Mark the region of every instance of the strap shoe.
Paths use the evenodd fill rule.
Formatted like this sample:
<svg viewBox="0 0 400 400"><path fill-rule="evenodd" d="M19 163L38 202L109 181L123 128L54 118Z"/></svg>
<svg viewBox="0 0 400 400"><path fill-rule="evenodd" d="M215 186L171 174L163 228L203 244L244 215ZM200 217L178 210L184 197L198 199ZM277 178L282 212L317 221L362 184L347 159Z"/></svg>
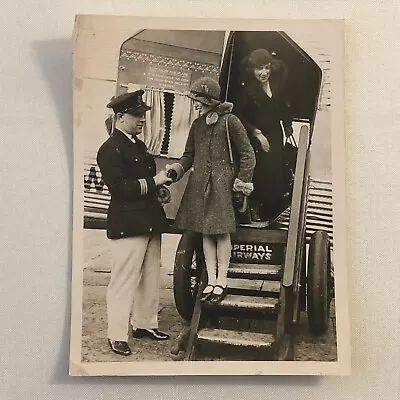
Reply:
<svg viewBox="0 0 400 400"><path fill-rule="evenodd" d="M208 299L209 303L214 304L218 304L226 297L227 293L228 290L226 286L224 287L223 287L220 285L216 285L212 294Z"/></svg>
<svg viewBox="0 0 400 400"><path fill-rule="evenodd" d="M214 285L212 285L208 284L203 290L203 291L200 298L201 301L205 301L210 297L213 292L214 288Z"/></svg>

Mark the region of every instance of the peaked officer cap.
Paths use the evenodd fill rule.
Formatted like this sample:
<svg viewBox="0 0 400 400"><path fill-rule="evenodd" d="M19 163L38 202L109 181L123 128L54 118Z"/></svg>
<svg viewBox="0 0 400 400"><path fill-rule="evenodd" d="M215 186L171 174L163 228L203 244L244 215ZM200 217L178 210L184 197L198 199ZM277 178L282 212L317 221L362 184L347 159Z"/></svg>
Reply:
<svg viewBox="0 0 400 400"><path fill-rule="evenodd" d="M147 111L152 108L146 104L143 100L142 95L143 97L144 91L142 90L138 90L131 93L126 93L119 96L113 98L107 105L107 107L113 109L115 114L120 113L128 113L133 115L140 114Z"/></svg>

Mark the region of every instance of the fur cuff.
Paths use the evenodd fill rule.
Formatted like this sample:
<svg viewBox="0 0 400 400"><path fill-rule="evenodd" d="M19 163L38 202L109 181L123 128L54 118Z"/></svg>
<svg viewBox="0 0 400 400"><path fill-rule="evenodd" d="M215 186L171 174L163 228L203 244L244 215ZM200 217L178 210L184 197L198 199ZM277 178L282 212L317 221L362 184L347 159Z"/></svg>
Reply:
<svg viewBox="0 0 400 400"><path fill-rule="evenodd" d="M249 196L252 192L254 188L254 187L253 183L247 183L237 178L236 178L233 185L233 191L236 192L240 192L244 194L245 196Z"/></svg>

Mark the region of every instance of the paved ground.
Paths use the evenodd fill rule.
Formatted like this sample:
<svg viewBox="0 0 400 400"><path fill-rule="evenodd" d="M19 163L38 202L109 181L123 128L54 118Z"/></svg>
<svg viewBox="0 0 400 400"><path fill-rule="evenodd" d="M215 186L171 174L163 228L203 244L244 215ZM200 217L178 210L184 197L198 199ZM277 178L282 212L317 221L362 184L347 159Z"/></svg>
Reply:
<svg viewBox="0 0 400 400"><path fill-rule="evenodd" d="M109 267L110 256L107 247L107 241L104 231L90 230L85 230L84 243L84 269L83 308L82 355L82 360L90 362L105 362L120 361L121 357L110 351L107 342L107 327L105 295L108 282L110 278ZM159 320L159 328L171 334L171 340L167 342L157 342L146 339L128 339L133 353L131 356L122 358L125 361L161 361L166 360L170 361L176 359L170 352L171 347L184 325L175 308L172 287L172 273L175 251L179 237L175 235L164 235L162 248L161 289ZM337 360L336 347L336 338L333 317L328 332L322 337L313 337L308 331L306 316L302 315L299 327L299 333L297 337L296 352L296 360L303 361L333 361ZM331 315L334 315L334 307L332 303Z"/></svg>

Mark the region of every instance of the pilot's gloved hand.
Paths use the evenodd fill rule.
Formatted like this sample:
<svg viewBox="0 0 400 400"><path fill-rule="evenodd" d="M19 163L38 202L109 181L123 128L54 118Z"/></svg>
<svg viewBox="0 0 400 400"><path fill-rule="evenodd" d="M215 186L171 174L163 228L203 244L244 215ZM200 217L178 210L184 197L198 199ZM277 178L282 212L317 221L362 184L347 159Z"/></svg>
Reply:
<svg viewBox="0 0 400 400"><path fill-rule="evenodd" d="M168 177L174 182L176 182L182 178L184 174L184 170L182 165L179 163L174 163L170 165L168 163L165 168L166 168L166 172Z"/></svg>

